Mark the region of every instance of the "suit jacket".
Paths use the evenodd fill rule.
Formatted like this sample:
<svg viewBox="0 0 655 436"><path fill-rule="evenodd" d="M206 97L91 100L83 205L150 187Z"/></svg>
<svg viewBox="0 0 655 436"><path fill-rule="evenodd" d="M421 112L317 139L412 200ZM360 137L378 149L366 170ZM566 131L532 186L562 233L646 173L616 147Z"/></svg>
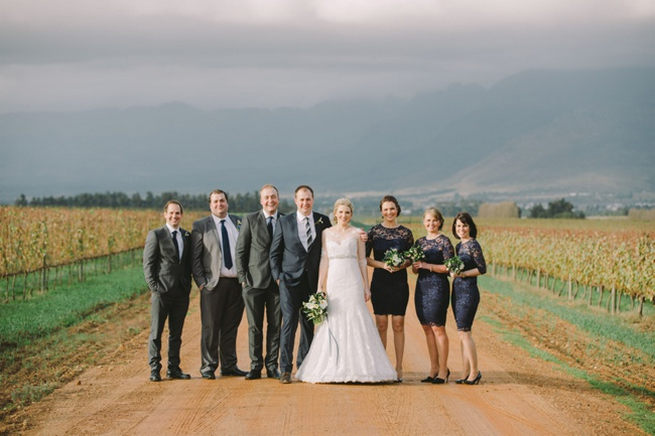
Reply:
<svg viewBox="0 0 655 436"><path fill-rule="evenodd" d="M143 267L145 279L150 290L157 293L164 294L189 295L191 287L191 258L192 246L190 232L180 228L184 246L181 259L177 255L171 234L166 226L149 231L147 236L143 254Z"/></svg>
<svg viewBox="0 0 655 436"><path fill-rule="evenodd" d="M270 250L270 263L272 276L276 280L282 280L286 285L293 286L300 284L303 275L306 271L311 290L315 291L318 280L318 272L321 253L322 239L322 231L331 226L329 218L321 213L313 212L316 233L316 237L307 251L299 239L296 212L280 218L274 232Z"/></svg>
<svg viewBox="0 0 655 436"><path fill-rule="evenodd" d="M269 254L272 238L269 234L264 213L260 210L245 217L242 223L236 248L236 263L238 274L239 282L253 288L264 289L268 288L273 280L271 275L270 258ZM283 214L279 214L277 220L277 225Z"/></svg>
<svg viewBox="0 0 655 436"><path fill-rule="evenodd" d="M203 286L207 289L214 289L219 281L222 262L222 252L221 243L219 237L219 231L211 215L196 221L193 225L193 229L191 234L192 244L192 271L195 282L199 288ZM228 213L229 219L233 222L238 230L241 224L241 218Z"/></svg>

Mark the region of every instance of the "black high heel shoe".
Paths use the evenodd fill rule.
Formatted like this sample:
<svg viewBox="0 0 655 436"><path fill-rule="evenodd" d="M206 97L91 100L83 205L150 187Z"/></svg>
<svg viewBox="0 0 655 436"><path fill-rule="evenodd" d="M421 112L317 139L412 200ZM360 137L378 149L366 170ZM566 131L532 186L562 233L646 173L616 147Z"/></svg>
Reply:
<svg viewBox="0 0 655 436"><path fill-rule="evenodd" d="M448 368L447 373L445 379L440 378L435 376L432 381L433 384L443 384L447 383L450 375L450 371Z"/></svg>
<svg viewBox="0 0 655 436"><path fill-rule="evenodd" d="M423 383L434 383L434 380L435 378L431 376L428 376L420 381Z"/></svg>
<svg viewBox="0 0 655 436"><path fill-rule="evenodd" d="M468 379L464 380L464 384L470 385L474 385L479 384L480 381L482 376L480 371L479 370L478 374L474 380L469 381Z"/></svg>

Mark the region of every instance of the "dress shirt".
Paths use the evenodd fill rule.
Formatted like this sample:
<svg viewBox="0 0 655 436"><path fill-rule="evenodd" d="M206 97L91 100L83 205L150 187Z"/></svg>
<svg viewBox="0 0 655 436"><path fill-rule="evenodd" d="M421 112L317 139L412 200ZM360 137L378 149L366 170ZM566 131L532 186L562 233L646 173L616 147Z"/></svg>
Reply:
<svg viewBox="0 0 655 436"><path fill-rule="evenodd" d="M184 248L184 244L183 239L180 228L174 228L167 223L166 222L166 227L167 227L172 238L172 233L173 231L177 231L176 236L177 241L179 250L179 258L181 259Z"/></svg>
<svg viewBox="0 0 655 436"><path fill-rule="evenodd" d="M232 268L228 269L225 266L223 260L224 256L221 257L221 271L220 276L223 277L236 278L237 276L236 261L235 263L236 255L235 249L239 232L227 214L225 218L220 218L212 214L212 217L215 223L219 240L219 247L223 247L221 224L221 220L225 219L225 224L229 239L229 243L231 255L233 262Z"/></svg>
<svg viewBox="0 0 655 436"><path fill-rule="evenodd" d="M298 210L296 214L298 231L299 238L306 251L310 251L307 242L307 236L306 231L305 218L309 217L309 222L312 235L312 241L316 241L316 233L314 220L313 215L313 211L311 211L307 217L304 215L302 215Z"/></svg>
<svg viewBox="0 0 655 436"><path fill-rule="evenodd" d="M268 223L268 219L269 217L273 217L273 219L271 221L272 227L274 232L278 218L278 214L277 210L274 214L271 215L267 214L267 212L263 210L262 210L265 220L266 223Z"/></svg>

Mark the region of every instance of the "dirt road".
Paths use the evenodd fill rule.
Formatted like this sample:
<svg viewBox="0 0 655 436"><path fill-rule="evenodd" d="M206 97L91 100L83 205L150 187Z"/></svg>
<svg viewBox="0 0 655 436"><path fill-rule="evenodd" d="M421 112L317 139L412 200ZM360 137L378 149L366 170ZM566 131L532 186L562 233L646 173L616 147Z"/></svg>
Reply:
<svg viewBox="0 0 655 436"><path fill-rule="evenodd" d="M207 435L276 434L290 435L323 434L391 435L478 434L640 434L640 430L619 418L626 410L610 398L591 389L585 382L577 380L499 339L488 324L476 320L474 331L483 378L479 386L456 385L453 380L459 376L460 352L453 320L449 313L448 326L451 348L449 363L453 376L447 385L427 385L419 382L427 373L429 366L423 334L410 303L406 324L405 379L402 384L382 385L313 385L296 382L282 386L277 380L265 379L250 381L234 377L219 377L215 380L202 380L198 374L200 331L197 294L194 294L183 337L182 368L192 374L192 379L149 383L145 331L119 350L101 366L91 368L67 385L28 409L29 423L27 434L119 434L152 435L197 434ZM247 324L244 316L238 336L239 367L248 370ZM490 309L483 300L481 307L482 315Z"/></svg>

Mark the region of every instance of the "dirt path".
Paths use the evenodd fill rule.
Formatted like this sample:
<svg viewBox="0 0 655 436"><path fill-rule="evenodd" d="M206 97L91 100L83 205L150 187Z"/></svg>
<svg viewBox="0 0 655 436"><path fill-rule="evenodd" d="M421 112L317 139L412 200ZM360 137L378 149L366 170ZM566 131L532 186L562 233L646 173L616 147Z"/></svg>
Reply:
<svg viewBox="0 0 655 436"><path fill-rule="evenodd" d="M619 418L626 410L610 398L591 389L587 384L557 370L550 364L530 357L523 351L501 341L486 322L476 321L474 333L478 349L483 378L480 386L455 385L460 366L458 342L451 313L447 324L452 350L448 361L454 376L447 385L426 385L418 381L426 375L429 366L423 333L416 318L412 304L408 307L406 323L405 380L402 384L384 385L314 385L295 382L290 385L282 385L275 380L246 381L242 378L220 377L211 381L201 379L198 374L200 330L197 294L194 294L183 337L182 368L192 374L192 380L151 383L146 362L146 331L140 334L103 365L92 368L39 403L32 405L25 412L29 419L27 434L132 434L136 435L207 434L233 435L248 434L374 434L394 435L475 434L640 434L638 429ZM239 366L245 370L249 365L245 315L238 336ZM482 302L482 314L491 309Z"/></svg>

